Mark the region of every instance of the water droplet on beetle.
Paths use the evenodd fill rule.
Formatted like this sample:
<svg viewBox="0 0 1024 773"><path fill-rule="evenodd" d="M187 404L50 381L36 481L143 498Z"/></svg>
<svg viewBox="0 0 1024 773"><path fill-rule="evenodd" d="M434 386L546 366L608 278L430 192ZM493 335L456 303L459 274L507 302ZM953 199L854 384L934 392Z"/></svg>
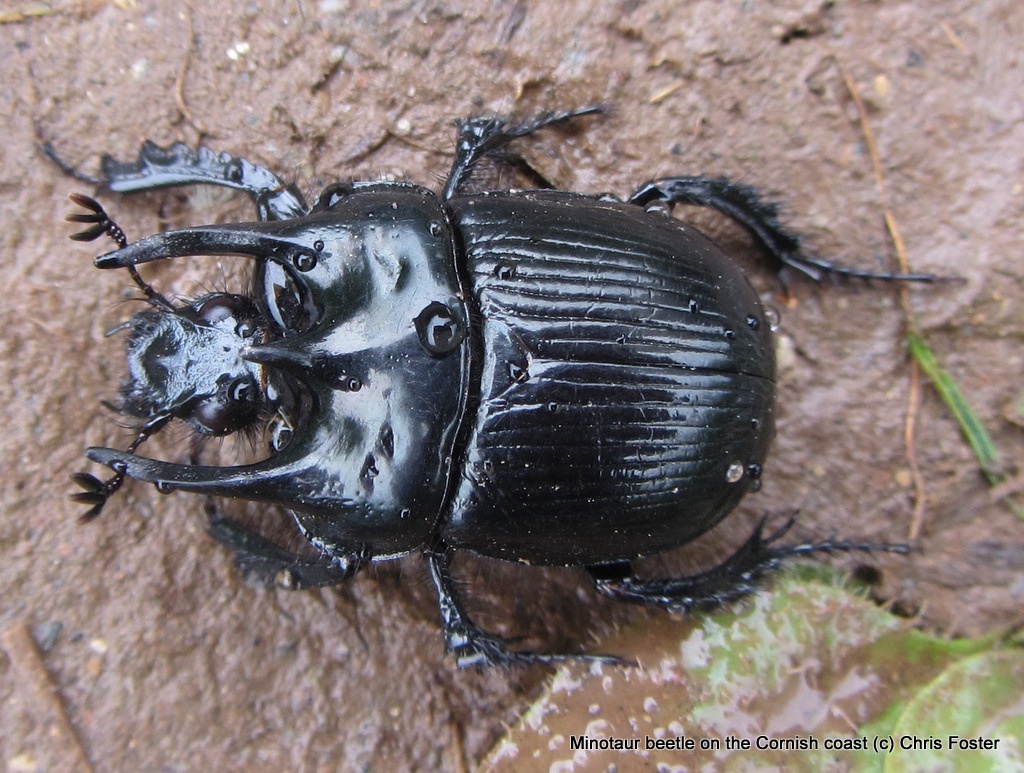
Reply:
<svg viewBox="0 0 1024 773"><path fill-rule="evenodd" d="M368 454L365 459L362 471L362 476L366 478L376 478L379 474L379 470L376 465L375 457L371 454Z"/></svg>
<svg viewBox="0 0 1024 773"><path fill-rule="evenodd" d="M428 230L431 235L436 237L441 233L442 229L441 224L436 221L431 221L428 225Z"/></svg>
<svg viewBox="0 0 1024 773"><path fill-rule="evenodd" d="M271 421L268 425L267 430L270 448L274 453L278 453L286 447L293 435L293 430L290 423L283 414L278 413Z"/></svg>
<svg viewBox="0 0 1024 773"><path fill-rule="evenodd" d="M172 492L176 489L173 484L167 481L160 480L155 482L154 486L158 492L165 495Z"/></svg>
<svg viewBox="0 0 1024 773"><path fill-rule="evenodd" d="M752 315L748 315L746 318L746 322L749 328L753 330L757 330L760 326L760 322L756 316Z"/></svg>
<svg viewBox="0 0 1024 773"><path fill-rule="evenodd" d="M382 454L386 457L390 459L394 457L395 449L395 443L394 432L389 424L384 424L381 429L378 435L378 446Z"/></svg>
<svg viewBox="0 0 1024 773"><path fill-rule="evenodd" d="M666 219L670 217L672 212L672 207L665 199L657 199L644 206L645 212L665 217Z"/></svg>
<svg viewBox="0 0 1024 773"><path fill-rule="evenodd" d="M699 302L695 299L690 299L688 307L689 312L694 314L699 312Z"/></svg>
<svg viewBox="0 0 1024 773"><path fill-rule="evenodd" d="M761 465L757 463L752 463L747 466L746 473L748 477L755 480L760 479L763 469Z"/></svg>
<svg viewBox="0 0 1024 773"><path fill-rule="evenodd" d="M128 466L127 462L118 460L113 462L109 465L112 470L116 473L120 475L127 474Z"/></svg>
<svg viewBox="0 0 1024 773"><path fill-rule="evenodd" d="M414 322L421 345L431 355L437 357L445 356L455 350L463 340L465 336L465 331L463 327L456 319L454 314L450 308L441 302L432 302L417 316Z"/></svg>
<svg viewBox="0 0 1024 773"><path fill-rule="evenodd" d="M765 309L765 318L769 327L772 332L776 332L780 326L780 313L774 308L770 307Z"/></svg>
<svg viewBox="0 0 1024 773"><path fill-rule="evenodd" d="M494 270L495 277L504 281L508 281L516 277L517 269L516 265L512 263L503 262L497 264Z"/></svg>
<svg viewBox="0 0 1024 773"><path fill-rule="evenodd" d="M730 483L735 483L741 480L744 475L744 467L742 463L738 462L733 462L729 467L726 473L726 480Z"/></svg>
<svg viewBox="0 0 1024 773"><path fill-rule="evenodd" d="M555 402L549 402L546 407L549 413L555 414L561 411L561 407L559 403Z"/></svg>
<svg viewBox="0 0 1024 773"><path fill-rule="evenodd" d="M509 374L513 382L518 383L523 383L527 381L529 377L527 370L516 363L509 363Z"/></svg>
<svg viewBox="0 0 1024 773"><path fill-rule="evenodd" d="M726 339L731 340L735 339L735 334L734 330L730 329L725 329L724 332Z"/></svg>
<svg viewBox="0 0 1024 773"><path fill-rule="evenodd" d="M296 270L303 273L311 271L317 264L317 259L316 255L308 252L300 252L295 255L293 259L293 264Z"/></svg>

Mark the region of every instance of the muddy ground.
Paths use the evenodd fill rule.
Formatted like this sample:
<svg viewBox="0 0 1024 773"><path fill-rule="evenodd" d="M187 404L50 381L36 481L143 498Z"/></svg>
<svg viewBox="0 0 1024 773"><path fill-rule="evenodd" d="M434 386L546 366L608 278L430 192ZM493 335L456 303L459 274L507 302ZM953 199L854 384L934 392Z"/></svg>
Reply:
<svg viewBox="0 0 1024 773"><path fill-rule="evenodd" d="M606 2L301 1L220 3L218 11L171 2L13 2L0 15L0 113L4 134L0 149L3 404L0 626L8 630L6 657L0 656L0 753L9 769L61 769L71 758L35 692L48 672L86 758L100 770L463 769L480 758L525 705L545 670L458 672L444 657L433 592L419 557L379 565L341 588L297 593L249 587L221 548L205 536L201 500L130 483L95 524L78 526L67 475L85 468L85 445L126 445L129 435L99 403L113 397L123 366L120 340L102 335L136 308L127 275L92 269L93 246L69 243L66 193L90 187L70 180L36 151L37 135L49 140L68 161L94 173L102 152L132 159L142 140L199 142L262 162L313 194L328 181L394 176L435 185L451 163L452 118L477 113L524 113L601 102L615 111L578 132L550 132L526 149L534 164L563 188L626 194L648 177L673 173L727 175L761 187L786 204L791 225L809 235L818 254L872 270L894 265L862 126L842 73L862 92L881 157L887 196L915 270L964 277L964 283L910 289L916 322L991 431L1007 474L1017 475L1024 451L1021 423L1024 247L1024 102L1020 90L1024 8L1016 0L768 3L661 0ZM742 538L761 513L800 509L799 537L838 534L888 541L907 539L915 503L903 437L911 375L898 291L888 284L794 285L790 303L741 235L703 220L749 260L750 274L766 301L781 309L785 362L780 381L778 435L761 491L707 539L654 568L694 569ZM960 636L1002 630L1024 622L1024 539L1021 522L992 497L956 425L927 386L917 416L916 451L928 500L916 555L869 559L883 573L878 592L929 629ZM473 606L484 625L551 648L588 647L614 624L656 614L597 601L578 571L522 568L463 558L455 566L475 590ZM176 192L103 200L132 239L185 222L219 222L252 217L245 199ZM152 268L146 275L170 296L238 283L235 264L206 258ZM12 632L24 623L44 641L45 674L32 674ZM181 461L192 448L186 433L170 433L146 451ZM836 560L851 569L864 558Z"/></svg>

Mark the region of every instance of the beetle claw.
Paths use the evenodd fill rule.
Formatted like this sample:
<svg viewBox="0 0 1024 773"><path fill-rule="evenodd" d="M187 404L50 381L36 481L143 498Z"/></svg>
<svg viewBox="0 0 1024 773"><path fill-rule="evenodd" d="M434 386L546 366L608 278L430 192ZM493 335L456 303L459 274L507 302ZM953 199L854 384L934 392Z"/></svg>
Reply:
<svg viewBox="0 0 1024 773"><path fill-rule="evenodd" d="M98 202L91 197L77 193L71 193L68 198L74 203L90 212L84 213L72 213L64 217L66 221L76 223L92 223L91 227L71 235L70 238L75 241L84 242L93 241L106 233L119 247L124 247L127 241L123 231L109 216Z"/></svg>

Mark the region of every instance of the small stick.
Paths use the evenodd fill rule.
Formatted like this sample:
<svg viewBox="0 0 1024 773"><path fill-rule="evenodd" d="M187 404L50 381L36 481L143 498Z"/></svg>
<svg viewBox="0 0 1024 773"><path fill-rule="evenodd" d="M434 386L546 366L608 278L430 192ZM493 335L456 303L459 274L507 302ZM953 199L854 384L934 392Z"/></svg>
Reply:
<svg viewBox="0 0 1024 773"><path fill-rule="evenodd" d="M915 440L916 417L920 399L920 369L916 359L911 358L911 376L904 432L905 455L910 469L914 492L914 506L909 535L911 541L917 540L922 528L927 501L926 487L916 455ZM837 62L842 77L848 91L856 106L862 133L870 156L887 228L892 240L901 272L909 273L906 250L894 216L888 206L882 164L863 100L857 86L845 69ZM900 286L900 297L909 333L917 333L917 327L913 317L908 290L904 284Z"/></svg>
<svg viewBox="0 0 1024 773"><path fill-rule="evenodd" d="M8 626L2 635L2 645L10 659L18 690L26 707L40 723L47 725L48 750L53 756L53 760L61 760L68 765L63 769L90 773L94 770L66 713L63 701L55 684L47 671L39 650L25 621L20 619Z"/></svg>

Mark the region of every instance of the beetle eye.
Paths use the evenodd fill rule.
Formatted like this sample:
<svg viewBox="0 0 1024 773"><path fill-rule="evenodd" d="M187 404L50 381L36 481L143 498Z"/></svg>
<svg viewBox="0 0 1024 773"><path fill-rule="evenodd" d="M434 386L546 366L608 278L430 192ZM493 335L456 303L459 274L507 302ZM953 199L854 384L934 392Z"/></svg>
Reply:
<svg viewBox="0 0 1024 773"><path fill-rule="evenodd" d="M231 434L231 412L227 406L215 396L200 401L193 410L193 418L203 433L217 436Z"/></svg>
<svg viewBox="0 0 1024 773"><path fill-rule="evenodd" d="M251 299L244 296L224 293L215 293L199 299L192 304L192 308L197 318L211 326L217 326L226 321L235 321L234 333L240 338L251 338L256 331L255 319L258 313Z"/></svg>
<svg viewBox="0 0 1024 773"><path fill-rule="evenodd" d="M232 380L215 394L198 402L192 410L192 418L202 433L217 436L230 434L252 423L257 416L258 404L258 394L254 383L249 378L241 377Z"/></svg>
<svg viewBox="0 0 1024 773"><path fill-rule="evenodd" d="M195 310L198 317L212 325L227 319L246 316L248 311L245 300L240 297L221 293L206 297Z"/></svg>
<svg viewBox="0 0 1024 773"><path fill-rule="evenodd" d="M262 278L263 290L263 300L269 315L283 335L305 332L312 327L318 315L316 307L308 291L303 283L296 280L289 271L279 264L268 261L263 270Z"/></svg>

